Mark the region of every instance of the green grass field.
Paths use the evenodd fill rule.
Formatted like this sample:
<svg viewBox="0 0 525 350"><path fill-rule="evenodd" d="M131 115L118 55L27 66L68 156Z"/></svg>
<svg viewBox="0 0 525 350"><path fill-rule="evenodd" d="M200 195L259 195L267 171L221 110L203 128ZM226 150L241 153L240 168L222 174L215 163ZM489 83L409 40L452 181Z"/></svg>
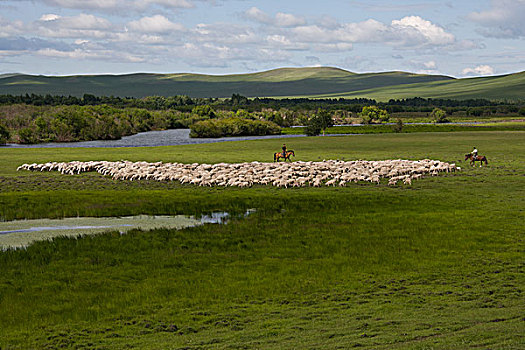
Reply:
<svg viewBox="0 0 525 350"><path fill-rule="evenodd" d="M400 133L450 132L455 132L498 131L525 131L525 122L505 122L501 121L497 122L481 123L476 125L440 124L432 124L418 125L404 124ZM379 124L374 125L344 126L336 126L330 127L325 130L325 134L368 134L395 133L395 125ZM305 127L294 127L292 128L283 128L282 134L293 135L298 135L305 134Z"/></svg>
<svg viewBox="0 0 525 350"><path fill-rule="evenodd" d="M298 154L296 160L343 159L416 159L429 158L458 163L463 171L415 181L411 187L362 184L341 188L204 188L148 181L120 182L94 174L71 176L49 173L15 172L21 163L97 159L196 162L270 161L273 153L279 149L283 140L264 140L170 147L109 149L3 149L0 153L0 216L3 220L50 217L196 214L214 211L241 213L250 208L258 209L253 215L221 225L209 225L181 230L133 231L123 236L117 233L36 243L25 250L0 252L0 349L78 348L83 349L252 349L313 348L416 349L522 349L525 345L523 250L525 187L525 139L520 131L473 132L385 134L288 139L285 143ZM485 168L471 168L460 162L474 144L490 162Z"/></svg>
<svg viewBox="0 0 525 350"><path fill-rule="evenodd" d="M310 97L329 98L362 98L362 97L375 99L379 101L387 101L390 99L399 99L417 97L427 98L460 99L473 99L482 98L492 100L524 100L523 92L525 88L525 72L513 74L502 76L485 77L435 81L431 82L413 83L395 86L381 86L351 91L346 93L324 94Z"/></svg>
<svg viewBox="0 0 525 350"><path fill-rule="evenodd" d="M456 79L449 76L417 74L397 71L389 72L357 74L337 68L325 67L313 68L283 68L250 74L212 75L182 73L176 74L153 74L143 73L123 75L93 75L56 77L48 76L35 76L19 74L0 76L0 94L22 95L27 93L82 96L87 93L101 96L142 97L156 95L166 96L185 95L192 97L216 97L223 98L238 94L250 97L274 97L353 98L362 97L386 101L392 98L405 98L416 97L458 99L483 98L494 100L525 100L525 72L500 76Z"/></svg>

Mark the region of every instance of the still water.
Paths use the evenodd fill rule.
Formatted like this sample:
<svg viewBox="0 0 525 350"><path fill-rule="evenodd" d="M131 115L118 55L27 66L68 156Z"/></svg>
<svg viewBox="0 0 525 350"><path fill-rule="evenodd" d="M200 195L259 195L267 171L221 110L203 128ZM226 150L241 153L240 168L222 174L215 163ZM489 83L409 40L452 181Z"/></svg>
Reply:
<svg viewBox="0 0 525 350"><path fill-rule="evenodd" d="M8 144L2 148L49 148L72 147L136 147L165 146L194 144L250 140L279 138L302 137L305 135L281 135L259 136L226 137L220 138L190 138L190 129L171 129L173 130L155 131L146 132L124 137L119 140L90 141L63 143L46 143L30 145Z"/></svg>
<svg viewBox="0 0 525 350"><path fill-rule="evenodd" d="M123 217L78 217L58 219L40 219L30 220L0 221L0 251L12 248L23 248L36 241L47 240L62 236L69 237L75 237L99 234L111 231L118 231L123 234L133 229L151 230L158 228L179 229L206 224L226 224L231 218L244 218L255 212L255 209L248 209L244 214L232 215L227 212L214 212L197 217L180 215L172 216L157 216L143 215Z"/></svg>

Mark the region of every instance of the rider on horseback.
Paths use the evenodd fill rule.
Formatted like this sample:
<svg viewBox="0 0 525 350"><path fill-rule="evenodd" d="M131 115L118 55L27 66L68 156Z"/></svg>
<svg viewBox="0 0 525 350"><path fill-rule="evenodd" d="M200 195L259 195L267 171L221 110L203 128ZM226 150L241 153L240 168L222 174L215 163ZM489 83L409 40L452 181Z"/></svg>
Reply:
<svg viewBox="0 0 525 350"><path fill-rule="evenodd" d="M285 144L283 144L282 151L283 151L282 154L283 157L286 157L286 152L287 148Z"/></svg>
<svg viewBox="0 0 525 350"><path fill-rule="evenodd" d="M474 147L472 152L471 153L474 159L477 159L478 153L478 151L476 147Z"/></svg>

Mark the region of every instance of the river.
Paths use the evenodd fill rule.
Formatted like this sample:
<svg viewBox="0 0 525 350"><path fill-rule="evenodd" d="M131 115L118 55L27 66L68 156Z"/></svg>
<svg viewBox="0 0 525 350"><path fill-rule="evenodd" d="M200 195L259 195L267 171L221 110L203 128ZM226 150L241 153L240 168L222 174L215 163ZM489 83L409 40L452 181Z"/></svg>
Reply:
<svg viewBox="0 0 525 350"><path fill-rule="evenodd" d="M144 132L129 136L124 137L118 140L107 140L89 141L60 143L56 142L25 145L9 143L1 148L63 148L86 147L90 148L95 147L137 147L166 146L209 143L232 141L280 138L301 137L305 135L280 135L258 136L225 137L221 138L190 138L190 129L172 129L170 130Z"/></svg>

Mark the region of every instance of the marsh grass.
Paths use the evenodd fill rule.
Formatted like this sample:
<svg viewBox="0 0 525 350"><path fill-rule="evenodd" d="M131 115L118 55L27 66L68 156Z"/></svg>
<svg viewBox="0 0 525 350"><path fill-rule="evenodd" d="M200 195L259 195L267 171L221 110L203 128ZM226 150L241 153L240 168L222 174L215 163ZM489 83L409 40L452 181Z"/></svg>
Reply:
<svg viewBox="0 0 525 350"><path fill-rule="evenodd" d="M471 168L461 164L463 171L415 181L411 187L362 184L341 188L280 189L260 186L248 189L226 188L201 188L165 183L136 183L116 182L90 174L75 176L14 172L18 163L48 160L133 159L193 162L229 162L261 160L282 142L273 140L147 149L59 150L53 155L46 150L11 150L0 154L0 176L16 183L0 193L0 216L5 219L29 217L107 216L145 214L168 215L218 211L242 213L249 208L258 208L252 215L221 225L207 225L181 230L132 231L124 236L117 232L78 239L63 238L36 243L21 251L8 251L0 254L0 348L118 348L131 347L153 349L178 348L335 348L406 349L478 347L516 349L523 348L523 245L525 141L521 132L478 132L341 136L289 140L301 160L340 158L350 159L429 158L455 162L475 144L489 159L489 167ZM81 189L76 183L94 177L98 187ZM56 189L33 187L31 179L57 184Z"/></svg>

